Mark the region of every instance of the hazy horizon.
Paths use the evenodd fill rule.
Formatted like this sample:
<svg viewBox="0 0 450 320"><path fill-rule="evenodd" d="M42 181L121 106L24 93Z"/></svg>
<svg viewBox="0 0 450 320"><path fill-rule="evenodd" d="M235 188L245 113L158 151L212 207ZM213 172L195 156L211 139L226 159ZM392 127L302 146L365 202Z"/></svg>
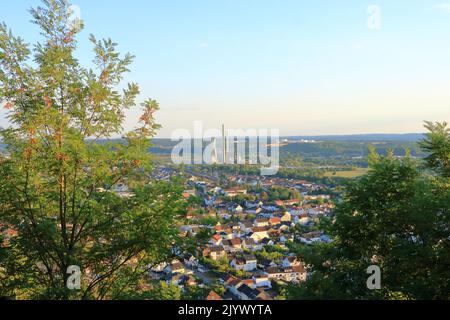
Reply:
<svg viewBox="0 0 450 320"><path fill-rule="evenodd" d="M157 137L170 137L174 130L182 128L191 130L194 121L201 120L206 128L218 128L224 122L229 128L279 129L282 136L311 135L339 135L385 133L393 134L423 132L423 121L450 121L450 58L450 3L444 0L350 1L344 3L336 1L215 1L199 0L145 1L131 0L127 2L74 0L85 23L85 30L80 34L77 55L82 64L89 65L93 56L87 36L92 33L99 38L110 37L119 44L120 53L131 52L136 59L126 80L141 84L141 101L148 97L156 99L162 107L155 117L162 126ZM0 20L28 42L33 43L40 39L37 29L32 27L27 9L40 3L35 0L3 2ZM135 109L127 113L126 131L136 126L139 112ZM0 112L0 126L7 126L4 108ZM375 26L370 25L375 14ZM373 3L379 12L373 12Z"/></svg>
<svg viewBox="0 0 450 320"><path fill-rule="evenodd" d="M322 134L317 135L303 134L284 135L280 135L280 138L317 138L324 137L322 138L333 137L347 137L370 136L391 136L396 137L394 136L402 137L400 136L407 137L405 136L423 135L426 133L424 129L424 132L417 132L395 133L377 133L371 132L371 133L349 134ZM154 138L155 139L171 139L171 137L169 136L163 136L159 135ZM116 137L119 138L121 137Z"/></svg>

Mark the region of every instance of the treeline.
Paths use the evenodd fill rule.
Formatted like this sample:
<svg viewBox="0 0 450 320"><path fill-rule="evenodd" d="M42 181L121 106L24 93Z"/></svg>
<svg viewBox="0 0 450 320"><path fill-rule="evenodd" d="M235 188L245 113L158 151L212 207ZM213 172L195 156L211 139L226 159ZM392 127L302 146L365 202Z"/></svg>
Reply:
<svg viewBox="0 0 450 320"><path fill-rule="evenodd" d="M372 149L369 159L369 173L351 183L346 189L342 202L337 205L335 217L331 220L325 219L321 220L321 226L333 239L333 243L308 246L295 244L290 248L305 259L310 268L311 276L305 285L291 287L285 292L288 299L450 299L450 130L445 123L434 123L426 122L428 133L419 146L426 155L424 168L408 157L397 159L392 152L384 156ZM381 273L381 287L376 290L370 290L367 284L368 277L367 268L372 265L379 266Z"/></svg>
<svg viewBox="0 0 450 320"><path fill-rule="evenodd" d="M327 142L305 143L291 143L280 148L280 154L299 155L305 158L338 158L367 157L371 146L375 147L377 152L382 155L388 155L389 150L393 150L394 156L406 156L406 150L410 150L410 154L415 157L422 157L426 154L418 147L417 142L407 141L391 142L393 141L367 142L345 141L325 141Z"/></svg>
<svg viewBox="0 0 450 320"><path fill-rule="evenodd" d="M280 168L278 172L271 177L275 177L288 179L303 180L319 184L323 184L331 187L338 186L345 184L348 180L347 178L335 177L325 177L324 175L327 169L306 168L302 169L294 168ZM256 165L213 165L211 166L207 165L196 165L187 167L195 171L213 175L226 176L231 174L238 175L248 175L259 176L261 172L260 170L260 166Z"/></svg>
<svg viewBox="0 0 450 320"><path fill-rule="evenodd" d="M266 195L264 195L265 192L262 193L261 198L266 198L270 201L283 200L294 200L298 199L300 202L302 198L302 196L299 191L291 189L284 188L278 187L272 187L268 190Z"/></svg>
<svg viewBox="0 0 450 320"><path fill-rule="evenodd" d="M280 155L281 159L285 159L289 157L300 157L308 161L315 161L320 159L323 163L327 163L327 159L345 159L350 163L357 157L366 158L369 154L369 150L370 146L374 146L379 154L386 155L392 149L395 156L405 156L406 150L410 150L412 157L425 157L424 151L420 149L415 141L322 141L313 143L301 143L299 142L289 143L280 147ZM178 143L167 139L153 139L150 152L157 154L171 154L173 147ZM204 142L202 147L206 147L211 142Z"/></svg>

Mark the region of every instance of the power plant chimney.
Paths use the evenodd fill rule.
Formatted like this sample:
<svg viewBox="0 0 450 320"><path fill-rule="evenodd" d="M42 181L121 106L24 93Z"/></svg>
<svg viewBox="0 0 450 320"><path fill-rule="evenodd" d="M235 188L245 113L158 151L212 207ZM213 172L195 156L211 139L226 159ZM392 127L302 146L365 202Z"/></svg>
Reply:
<svg viewBox="0 0 450 320"><path fill-rule="evenodd" d="M223 153L222 151L223 157L223 164L226 164L227 162L227 140L225 134L225 127L222 123L222 138L223 144L222 142L223 149Z"/></svg>

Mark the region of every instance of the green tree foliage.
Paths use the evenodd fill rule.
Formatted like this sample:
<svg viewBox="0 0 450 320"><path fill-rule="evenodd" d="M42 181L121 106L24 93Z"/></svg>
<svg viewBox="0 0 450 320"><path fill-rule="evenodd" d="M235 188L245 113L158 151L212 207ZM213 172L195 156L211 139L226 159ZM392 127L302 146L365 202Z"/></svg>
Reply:
<svg viewBox="0 0 450 320"><path fill-rule="evenodd" d="M197 286L190 286L186 287L182 295L182 299L185 300L205 300L208 295L212 290L220 296L222 296L225 294L226 290L223 285L219 284L221 283L215 283L217 284L209 285L205 285L205 283L202 287L195 285Z"/></svg>
<svg viewBox="0 0 450 320"><path fill-rule="evenodd" d="M180 288L176 285L172 284L168 284L164 281L160 281L155 285L152 288L147 294L147 298L154 300L160 300L164 301L171 300L181 300L182 296L182 292Z"/></svg>
<svg viewBox="0 0 450 320"><path fill-rule="evenodd" d="M300 202L302 198L302 197L299 191L293 189L289 189L280 187L271 187L268 191L268 197L270 201L281 200L286 200L299 199Z"/></svg>
<svg viewBox="0 0 450 320"><path fill-rule="evenodd" d="M188 199L187 200L189 205L194 206L201 206L203 203L203 199L201 197L197 196L190 195Z"/></svg>
<svg viewBox="0 0 450 320"><path fill-rule="evenodd" d="M220 259L221 260L215 260L208 258L202 257L201 260L202 263L208 266L212 269L221 272L232 272L234 269L229 265L230 261L225 257Z"/></svg>
<svg viewBox="0 0 450 320"><path fill-rule="evenodd" d="M69 5L65 0L43 0L43 6L31 10L33 21L40 29L43 40L32 47L11 33L4 24L0 24L0 101L7 110L12 127L1 131L1 137L6 146L6 154L0 157L0 226L18 233L0 253L0 294L22 298L80 298L91 299L116 297L123 288L136 284L149 266L167 258L178 239L174 224L184 209L180 188L174 183L150 183L151 158L148 153L149 141L159 127L154 121L153 115L159 106L155 100L147 100L141 104L142 110L139 127L124 136L124 143L99 143L99 139L121 134L125 110L135 106L139 88L135 83L122 85L122 79L133 59L130 54L120 55L114 42L89 37L94 50L93 69L83 67L75 57L77 45L76 37L83 27L82 22L71 23ZM70 265L80 266L82 273L82 290L68 291L66 285L69 276L66 272ZM130 196L121 196L114 190L119 184L130 187Z"/></svg>
<svg viewBox="0 0 450 320"><path fill-rule="evenodd" d="M450 215L449 210L450 196L449 179L446 173L447 160L450 154L446 124L433 124L427 123L426 126L430 131L422 145L428 153L427 164L430 169L435 171L433 176L422 173L415 162L409 157L398 159L391 153L381 157L372 150L369 161L370 167L369 173L350 185L347 189L343 202L337 207L335 220L328 221L328 231L335 241L330 244L319 244L311 247L297 246L297 253L305 258L313 274L305 286L289 288L288 293L289 298L358 299L450 299ZM367 277L366 270L369 265L377 265L381 268L382 290L368 290L366 284Z"/></svg>
<svg viewBox="0 0 450 320"><path fill-rule="evenodd" d="M281 262L284 257L284 256L283 252L281 252L273 249L275 248L268 246L267 247L262 249L263 250L257 251L255 253L256 257L271 261L278 262L276 263L281 263Z"/></svg>
<svg viewBox="0 0 450 320"><path fill-rule="evenodd" d="M445 177L450 178L450 128L447 128L447 122L439 123L426 122L425 127L428 131L424 140L420 144L421 147L427 154L426 160L428 167L434 170L439 173Z"/></svg>
<svg viewBox="0 0 450 320"><path fill-rule="evenodd" d="M198 243L207 243L209 239L213 236L213 231L209 229L205 228L203 229L201 229L195 236L195 238Z"/></svg>

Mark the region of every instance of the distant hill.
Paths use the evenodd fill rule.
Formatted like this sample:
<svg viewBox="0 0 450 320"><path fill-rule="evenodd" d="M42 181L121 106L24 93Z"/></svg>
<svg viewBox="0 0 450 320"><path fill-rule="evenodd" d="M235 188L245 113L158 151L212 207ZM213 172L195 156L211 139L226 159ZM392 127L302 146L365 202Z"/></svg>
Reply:
<svg viewBox="0 0 450 320"><path fill-rule="evenodd" d="M281 146L280 150L281 156L293 156L334 158L349 157L365 157L368 153L368 144L374 145L378 152L385 155L389 149L394 150L394 154L401 156L405 154L405 149L409 149L413 156L423 157L424 155L417 143L425 135L418 133L411 133L409 134L372 134L350 135L307 136L295 136L283 137L280 139L287 139L289 143ZM171 154L173 148L178 142L167 139L153 139L150 153L167 155ZM314 143L301 143L302 140L317 141ZM4 145L0 143L0 150L4 149ZM121 142L121 139L114 139L114 142Z"/></svg>
<svg viewBox="0 0 450 320"><path fill-rule="evenodd" d="M418 133L409 133L407 134L369 134L347 135L337 135L315 136L294 136L282 137L282 139L295 140L305 140L328 141L347 141L370 142L382 142L395 141L416 142L424 138L424 134Z"/></svg>
<svg viewBox="0 0 450 320"><path fill-rule="evenodd" d="M320 142L312 143L308 143L292 142L282 146L280 149L281 156L296 156L320 158L345 158L366 157L369 153L369 145L373 145L379 154L386 155L389 150L393 150L396 156L405 156L407 148L414 157L423 157L424 154L416 141L356 141L358 140L350 141L351 140L346 141L342 140L338 141L330 141L320 140Z"/></svg>

